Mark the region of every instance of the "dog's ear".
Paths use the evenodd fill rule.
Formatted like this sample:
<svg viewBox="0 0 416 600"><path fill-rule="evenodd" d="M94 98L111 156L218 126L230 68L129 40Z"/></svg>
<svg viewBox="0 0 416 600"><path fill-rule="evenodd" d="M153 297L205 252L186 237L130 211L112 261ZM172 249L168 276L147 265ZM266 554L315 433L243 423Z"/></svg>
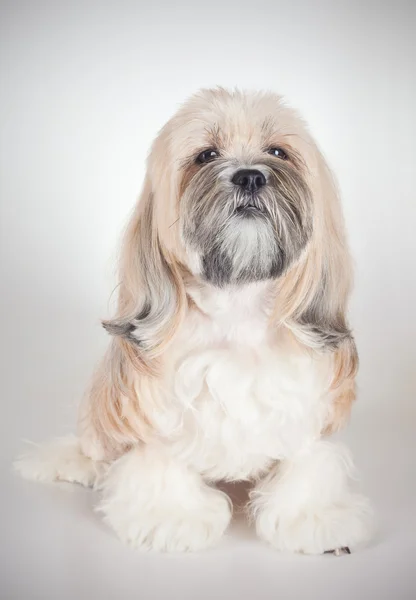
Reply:
<svg viewBox="0 0 416 600"><path fill-rule="evenodd" d="M314 146L314 164L309 176L314 205L313 234L308 248L302 260L279 282L278 305L279 320L285 324L305 346L321 352L331 352L333 359L333 377L332 386L334 397L332 422L327 424L328 429L338 429L348 416L355 393L354 380L358 366L358 357L353 337L348 325L346 311L352 284L352 267L337 187L331 172L319 150Z"/></svg>
<svg viewBox="0 0 416 600"><path fill-rule="evenodd" d="M139 441L144 441L153 434L154 426L152 422L158 397L156 382L160 366L158 359L171 341L183 317L186 306L186 294L176 261L162 242L160 232L151 182L147 177L141 197L127 228L123 241L120 264L117 313L114 319L103 322L104 327L114 337L93 378L79 422L80 437L87 446L93 443L95 455L111 460ZM166 203L172 200L166 195Z"/></svg>
<svg viewBox="0 0 416 600"><path fill-rule="evenodd" d="M186 302L184 286L174 258L164 246L158 226L154 194L150 180L147 176L142 194L128 227L123 242L120 265L117 315L111 320L104 321L103 325L110 334L121 338L133 346L135 352L143 363L151 365L152 361L162 354L175 332L181 320ZM166 204L171 200L166 197Z"/></svg>

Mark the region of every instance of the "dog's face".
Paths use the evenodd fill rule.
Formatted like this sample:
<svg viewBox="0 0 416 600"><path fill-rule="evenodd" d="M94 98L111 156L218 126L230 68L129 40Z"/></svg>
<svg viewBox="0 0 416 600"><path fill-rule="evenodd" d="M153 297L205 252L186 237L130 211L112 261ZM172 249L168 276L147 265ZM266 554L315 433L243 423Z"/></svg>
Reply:
<svg viewBox="0 0 416 600"><path fill-rule="evenodd" d="M173 172L178 192L178 225L182 242L186 250L188 266L196 274L215 285L237 284L276 278L288 270L300 256L311 236L313 204L306 178L308 167L304 157L299 150L299 119L295 123L295 132L291 126L292 113L282 105L278 97L270 95L256 96L222 94L218 91L201 95L186 105L170 124L170 144Z"/></svg>

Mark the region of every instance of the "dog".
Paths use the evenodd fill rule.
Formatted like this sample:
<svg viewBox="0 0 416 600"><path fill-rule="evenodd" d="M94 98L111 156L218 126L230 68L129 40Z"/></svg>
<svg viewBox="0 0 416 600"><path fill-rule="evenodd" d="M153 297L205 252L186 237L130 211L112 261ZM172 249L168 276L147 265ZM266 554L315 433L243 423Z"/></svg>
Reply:
<svg viewBox="0 0 416 600"><path fill-rule="evenodd" d="M352 283L351 262L336 184L330 170L303 120L281 97L269 92L248 93L219 88L202 90L190 98L161 130L151 148L141 196L126 230L120 260L117 313L103 324L112 340L80 408L77 436L55 440L17 459L16 467L25 478L45 481L66 480L101 489L100 512L119 537L136 548L172 552L201 550L218 542L230 523L233 509L228 495L216 486L221 482L250 481L252 486L247 510L259 537L281 551L316 554L358 547L368 539L372 528L369 501L351 488L353 464L348 448L327 439L347 422L355 395L355 378L358 366L357 349L345 316Z"/></svg>

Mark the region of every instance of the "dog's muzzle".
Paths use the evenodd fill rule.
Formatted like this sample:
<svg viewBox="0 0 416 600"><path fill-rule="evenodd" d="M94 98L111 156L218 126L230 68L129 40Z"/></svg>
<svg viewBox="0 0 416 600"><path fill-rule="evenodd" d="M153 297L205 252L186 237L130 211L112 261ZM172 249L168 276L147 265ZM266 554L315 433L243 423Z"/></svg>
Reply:
<svg viewBox="0 0 416 600"><path fill-rule="evenodd" d="M259 192L267 183L265 175L260 171L256 169L241 169L236 172L232 178L232 183L237 187L239 192L235 212L242 216L253 216L262 211L262 206L259 197Z"/></svg>

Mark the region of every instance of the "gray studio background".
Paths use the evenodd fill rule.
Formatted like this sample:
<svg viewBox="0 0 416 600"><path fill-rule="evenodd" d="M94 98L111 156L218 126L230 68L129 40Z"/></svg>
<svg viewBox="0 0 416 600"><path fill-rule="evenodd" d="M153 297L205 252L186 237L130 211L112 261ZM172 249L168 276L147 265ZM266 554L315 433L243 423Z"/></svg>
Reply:
<svg viewBox="0 0 416 600"><path fill-rule="evenodd" d="M416 240L415 156L416 140L415 2L408 1L264 1L118 1L1 1L0 27L1 105L1 356L0 597L6 599L143 599L268 598L408 599L416 597L414 565L415 540ZM19 480L11 471L12 457L21 449L23 438L37 441L74 430L76 407L93 367L108 342L99 320L109 315L109 296L115 284L114 263L120 234L141 187L147 150L157 131L184 98L200 86L216 85L269 88L285 94L307 119L338 177L356 268L356 285L350 313L361 355L360 391L350 428L343 435L353 449L365 492L372 496L380 521L380 531L369 548L345 558L281 556L260 543L240 518L219 547L203 554L183 557L145 556L124 547L92 512L94 494L76 487L43 487Z"/></svg>

